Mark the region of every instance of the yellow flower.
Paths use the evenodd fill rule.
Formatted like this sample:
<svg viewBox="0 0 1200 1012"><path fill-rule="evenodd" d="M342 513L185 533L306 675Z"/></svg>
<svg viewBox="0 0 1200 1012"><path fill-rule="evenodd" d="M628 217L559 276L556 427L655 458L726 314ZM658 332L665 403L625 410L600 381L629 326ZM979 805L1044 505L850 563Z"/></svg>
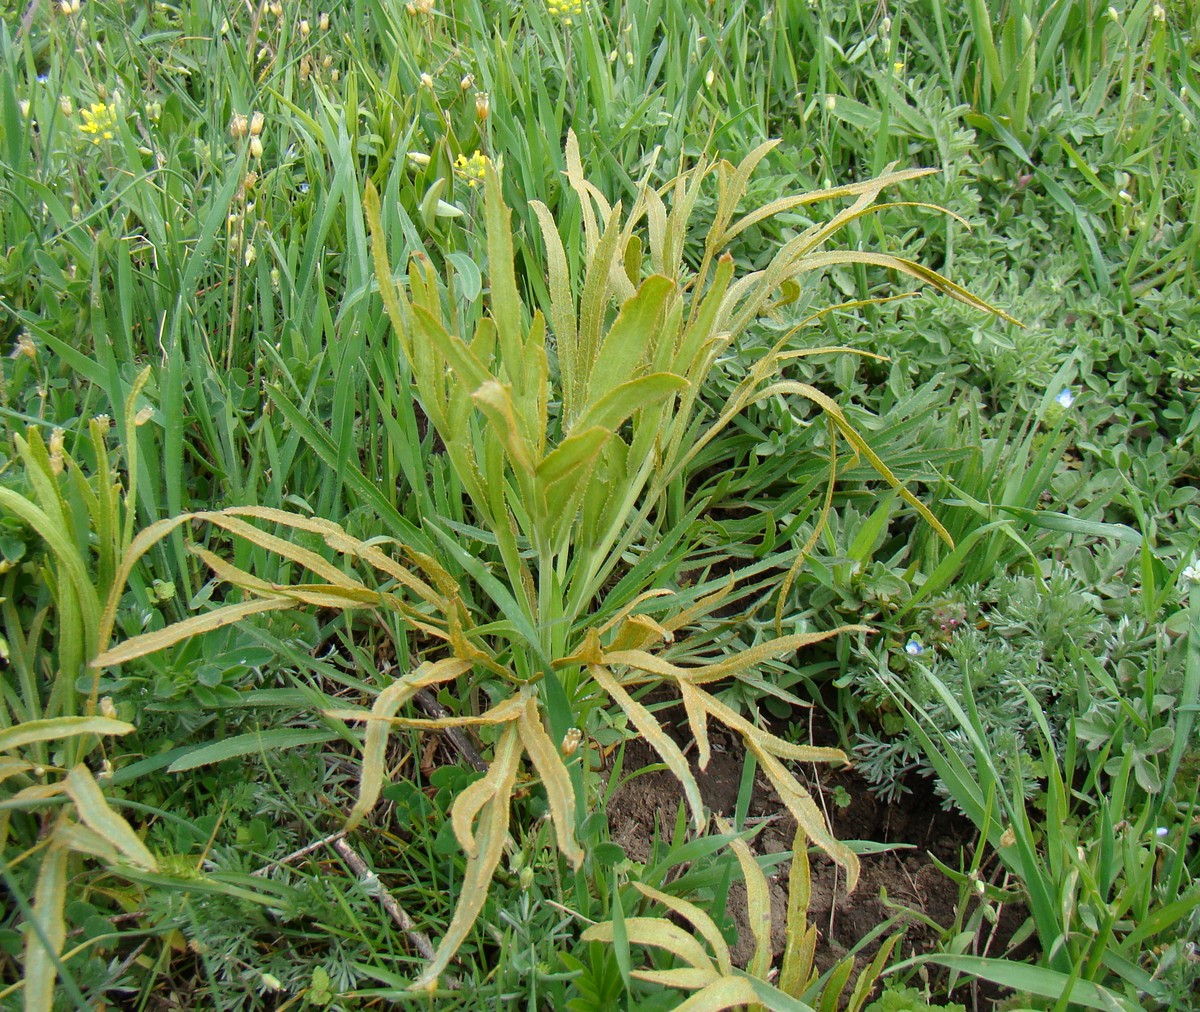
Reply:
<svg viewBox="0 0 1200 1012"><path fill-rule="evenodd" d="M461 153L457 158L454 165L454 172L471 187L476 187L484 178L486 169L490 160L477 149L469 158Z"/></svg>
<svg viewBox="0 0 1200 1012"><path fill-rule="evenodd" d="M79 127L81 132L92 136L93 143L98 144L103 140L111 140L114 136L113 129L116 125L117 115L114 108L104 103L91 103L89 108L80 110L80 114L83 120Z"/></svg>
<svg viewBox="0 0 1200 1012"><path fill-rule="evenodd" d="M546 0L547 13L560 20L564 26L569 27L574 24L574 19L582 15L583 9L582 0Z"/></svg>

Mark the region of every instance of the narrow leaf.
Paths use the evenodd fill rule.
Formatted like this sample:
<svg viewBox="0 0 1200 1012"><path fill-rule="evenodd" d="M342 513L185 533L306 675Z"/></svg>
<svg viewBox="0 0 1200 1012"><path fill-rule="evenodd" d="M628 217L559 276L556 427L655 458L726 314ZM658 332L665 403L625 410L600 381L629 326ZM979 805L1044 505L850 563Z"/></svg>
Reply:
<svg viewBox="0 0 1200 1012"><path fill-rule="evenodd" d="M76 811L85 824L111 844L136 866L148 871L157 871L157 861L125 819L110 807L87 767L81 764L69 772L65 782L66 791L75 803Z"/></svg>
<svg viewBox="0 0 1200 1012"><path fill-rule="evenodd" d="M0 730L0 752L12 750L37 742L54 740L86 734L107 735L124 735L135 731L135 726L126 722L99 716L72 716L28 721Z"/></svg>

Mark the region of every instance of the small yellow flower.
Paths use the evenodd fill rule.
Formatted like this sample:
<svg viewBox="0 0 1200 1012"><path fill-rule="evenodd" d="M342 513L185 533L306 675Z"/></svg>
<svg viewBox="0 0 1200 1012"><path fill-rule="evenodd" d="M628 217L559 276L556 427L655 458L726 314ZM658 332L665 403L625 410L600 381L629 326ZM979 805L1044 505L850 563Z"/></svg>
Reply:
<svg viewBox="0 0 1200 1012"><path fill-rule="evenodd" d="M102 102L91 104L89 108L79 110L83 121L79 127L80 131L85 134L91 135L93 143L98 144L103 140L111 140L114 136L113 130L116 124L117 116L114 108Z"/></svg>
<svg viewBox="0 0 1200 1012"><path fill-rule="evenodd" d="M484 178L489 159L477 149L469 158L461 153L457 158L454 165L454 172L471 187L477 186Z"/></svg>
<svg viewBox="0 0 1200 1012"><path fill-rule="evenodd" d="M575 23L575 19L581 16L583 11L582 0L547 0L546 7L548 13L559 20L564 26L569 27Z"/></svg>
<svg viewBox="0 0 1200 1012"><path fill-rule="evenodd" d="M902 74L905 68L905 64L904 61L896 61L893 65L893 69L894 73L898 75Z"/></svg>
<svg viewBox="0 0 1200 1012"><path fill-rule="evenodd" d="M490 100L488 92L477 92L475 96L475 104L476 116L478 120L482 121L487 119L490 113Z"/></svg>

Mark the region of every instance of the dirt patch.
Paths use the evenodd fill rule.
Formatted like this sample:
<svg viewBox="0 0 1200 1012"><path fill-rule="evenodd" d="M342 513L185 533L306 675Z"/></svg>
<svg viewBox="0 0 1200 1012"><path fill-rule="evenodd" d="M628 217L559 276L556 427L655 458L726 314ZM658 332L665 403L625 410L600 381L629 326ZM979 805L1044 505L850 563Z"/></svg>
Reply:
<svg viewBox="0 0 1200 1012"><path fill-rule="evenodd" d="M955 870L969 866L978 835L967 819L945 809L925 780L912 783L913 792L894 805L879 801L852 768L792 767L826 814L838 839L867 842L892 848L876 853L862 853L860 880L853 894L846 894L844 872L817 851L811 854L812 896L808 916L819 932L817 966L826 970L891 918L901 916L908 928L895 958L933 950L942 932L953 924L961 887L935 865L934 857ZM654 833L670 839L683 794L671 772L660 770L635 776L616 791L607 811L611 837L635 861L646 862ZM718 815L734 814L744 769L744 752L739 739L712 728L713 754L706 771L693 767L705 804ZM751 845L758 855L791 851L796 825L763 775L756 773L747 824L766 823ZM1026 915L1017 905L1002 908L996 926L987 923L975 950L1000 956ZM769 871L775 955L782 955L790 861L784 861ZM739 883L730 890L729 912L740 928L734 959L748 960L753 944L746 922L744 890ZM624 776L662 760L639 738L626 745ZM860 967L896 929L898 925L883 932L858 950ZM828 728L814 728L817 743L828 743ZM667 719L671 711L659 711L660 719Z"/></svg>

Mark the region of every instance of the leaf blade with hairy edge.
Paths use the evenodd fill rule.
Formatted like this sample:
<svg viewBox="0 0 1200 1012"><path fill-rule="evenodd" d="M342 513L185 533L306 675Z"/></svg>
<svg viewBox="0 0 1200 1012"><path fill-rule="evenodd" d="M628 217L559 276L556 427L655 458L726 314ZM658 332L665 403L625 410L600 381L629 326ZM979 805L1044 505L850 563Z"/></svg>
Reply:
<svg viewBox="0 0 1200 1012"><path fill-rule="evenodd" d="M713 664L685 668L677 666L645 651L636 650L607 652L602 659L606 665L620 664L663 677L698 685L736 675L739 670L744 670L843 633L853 631L872 632L868 626L852 625L816 633L797 634L776 638L741 651Z"/></svg>
<svg viewBox="0 0 1200 1012"><path fill-rule="evenodd" d="M128 822L109 806L87 767L81 764L70 771L65 782L66 791L75 803L76 811L84 823L112 845L134 865L150 872L158 871L157 860L136 834Z"/></svg>
<svg viewBox="0 0 1200 1012"><path fill-rule="evenodd" d="M137 728L127 722L100 716L76 716L28 721L0 730L0 752L12 750L29 744L86 734L107 735L124 735L132 732Z"/></svg>
<svg viewBox="0 0 1200 1012"><path fill-rule="evenodd" d="M511 379L518 390L522 389L521 354L522 302L515 277L513 243L510 210L504 203L499 173L490 160L485 168L484 195L491 314L496 324L502 357Z"/></svg>
<svg viewBox="0 0 1200 1012"><path fill-rule="evenodd" d="M360 775L359 796L347 819L346 832L353 831L374 806L382 789L389 725L386 719L378 719L369 722L364 736L362 770ZM424 664L380 692L370 712L377 717L387 718L393 716L404 703L423 688L459 677L471 669L471 662L455 658L446 658L436 662Z"/></svg>
<svg viewBox="0 0 1200 1012"><path fill-rule="evenodd" d="M209 612L180 621L162 629L133 637L97 656L90 664L94 668L117 666L128 661L169 647L197 635L239 622L250 616L264 612L294 608L298 602L291 598L266 598L246 601L222 607Z"/></svg>
<svg viewBox="0 0 1200 1012"><path fill-rule="evenodd" d="M817 927L807 923L807 914L811 900L811 876L807 850L807 839L802 829L798 827L793 842L791 866L789 876L785 950L778 984L785 993L794 996L801 994L807 986L812 972L817 936Z"/></svg>
<svg viewBox="0 0 1200 1012"><path fill-rule="evenodd" d="M674 283L662 275L655 275L643 282L633 297L625 302L602 340L589 378L588 395L593 405L623 382L634 376L645 363L651 360L653 339L660 336L660 324L667 301L675 289Z"/></svg>
<svg viewBox="0 0 1200 1012"><path fill-rule="evenodd" d="M574 788L560 752L546 731L537 709L537 697L531 694L518 721L524 747L545 789L560 851L577 870L581 865L585 855L575 836L576 813Z"/></svg>
<svg viewBox="0 0 1200 1012"><path fill-rule="evenodd" d="M585 412L572 427L572 431L598 426L610 431L616 431L634 412L673 395L689 385L686 380L672 373L660 373L651 374L618 384L602 397L589 404Z"/></svg>
<svg viewBox="0 0 1200 1012"><path fill-rule="evenodd" d="M692 903L634 880L633 885L640 893L668 908L678 915L690 921L700 934L708 943L716 957L719 970L723 975L732 971L732 959L729 947L717 925L707 913ZM729 833L730 829L717 820L722 832Z"/></svg>
<svg viewBox="0 0 1200 1012"><path fill-rule="evenodd" d="M671 953L691 967L716 974L716 968L698 940L684 929L665 918L655 917L627 917L624 922L629 943L664 949ZM579 936L585 941L613 942L614 924L609 921L592 925Z"/></svg>
<svg viewBox="0 0 1200 1012"><path fill-rule="evenodd" d="M612 437L612 432L599 426L593 426L586 429L577 429L559 443L537 466L537 478L548 487L575 474L578 470L590 468L606 441Z"/></svg>
<svg viewBox="0 0 1200 1012"><path fill-rule="evenodd" d="M746 891L746 907L748 923L755 940L755 950L746 968L751 975L765 979L769 971L772 958L771 936L772 932L770 895L766 877L755 860L748 844L741 836L734 836L729 845L733 851L741 870ZM714 822L722 833L733 833L733 827L725 820L717 817Z"/></svg>
<svg viewBox="0 0 1200 1012"><path fill-rule="evenodd" d="M53 1007L58 958L66 938L65 912L68 851L66 847L52 841L41 863L36 886L33 913L40 930L29 928L25 946L25 1009L29 1012L49 1012Z"/></svg>
<svg viewBox="0 0 1200 1012"><path fill-rule="evenodd" d="M488 777L494 777L495 791L489 803L481 809L475 835L478 853L468 859L463 878L459 902L432 961L412 984L410 990L422 990L435 982L459 947L477 918L486 899L493 875L502 857L509 824L511 797L521 754L520 736L515 720L506 727L496 745Z"/></svg>
<svg viewBox="0 0 1200 1012"><path fill-rule="evenodd" d="M847 891L852 891L857 884L859 873L859 862L857 856L847 847L833 836L826 824L824 816L811 797L776 757L756 742L754 738L745 738L747 747L752 751L783 801L809 839L845 870L847 875Z"/></svg>
<svg viewBox="0 0 1200 1012"><path fill-rule="evenodd" d="M728 976L720 979L692 995L676 1008L676 1012L714 1012L739 1006L749 1005L758 1002L758 995L748 978Z"/></svg>
<svg viewBox="0 0 1200 1012"><path fill-rule="evenodd" d="M622 688L608 669L602 665L588 664L589 673L626 713L632 723L659 755L680 782L693 817L693 826L698 833L703 831L706 820L698 786L683 753L646 708L636 701Z"/></svg>

